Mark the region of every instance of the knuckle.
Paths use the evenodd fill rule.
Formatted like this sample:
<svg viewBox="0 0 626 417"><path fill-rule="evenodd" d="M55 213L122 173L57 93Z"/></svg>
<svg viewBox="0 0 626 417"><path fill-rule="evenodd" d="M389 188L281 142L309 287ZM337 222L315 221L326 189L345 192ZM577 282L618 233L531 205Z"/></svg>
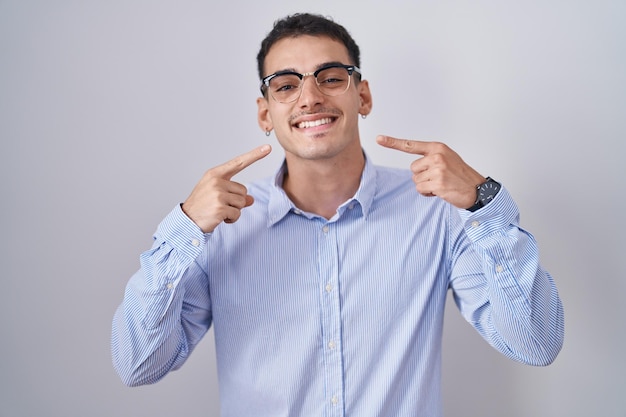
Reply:
<svg viewBox="0 0 626 417"><path fill-rule="evenodd" d="M231 182L230 187L230 191L234 194L238 195L244 198L247 193L247 188L243 185L239 183L233 182Z"/></svg>
<svg viewBox="0 0 626 417"><path fill-rule="evenodd" d="M220 179L217 177L211 176L207 176L202 183L199 188L205 193L211 193L217 191L219 191L220 187Z"/></svg>
<svg viewBox="0 0 626 417"><path fill-rule="evenodd" d="M212 168L206 171L202 179L205 183L207 182L211 184L215 184L218 180L220 177L220 172L218 168L216 167L217 168Z"/></svg>
<svg viewBox="0 0 626 417"><path fill-rule="evenodd" d="M231 160L231 166L236 169L245 167L245 161L243 157L241 156L239 156Z"/></svg>
<svg viewBox="0 0 626 417"><path fill-rule="evenodd" d="M439 166L444 166L446 162L446 160L443 154L441 153L436 153L432 155L432 161Z"/></svg>
<svg viewBox="0 0 626 417"><path fill-rule="evenodd" d="M232 203L231 201L231 206L236 208L239 209L245 207L246 201L246 200L245 196L239 195L238 195L234 197Z"/></svg>
<svg viewBox="0 0 626 417"><path fill-rule="evenodd" d="M228 211L228 213L226 215L225 221L229 222L227 223L232 223L237 221L240 217L241 213L240 210L236 209L235 209Z"/></svg>
<svg viewBox="0 0 626 417"><path fill-rule="evenodd" d="M447 152L448 147L447 146L447 145L441 142L439 142L435 141L437 142L432 142L432 146L435 153L439 153L438 154Z"/></svg>

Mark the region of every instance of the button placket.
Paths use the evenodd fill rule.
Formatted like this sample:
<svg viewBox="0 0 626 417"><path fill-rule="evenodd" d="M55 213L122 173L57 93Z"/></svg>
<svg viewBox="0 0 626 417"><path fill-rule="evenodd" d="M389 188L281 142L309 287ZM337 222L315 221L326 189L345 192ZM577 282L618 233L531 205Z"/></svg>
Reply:
<svg viewBox="0 0 626 417"><path fill-rule="evenodd" d="M341 350L341 334L339 288L339 266L337 232L338 223L326 223L321 226L320 231L319 248L320 294L321 299L322 335L324 341L323 350L326 387L327 416L341 416L342 408L337 406L342 402L341 395L343 391L343 368Z"/></svg>

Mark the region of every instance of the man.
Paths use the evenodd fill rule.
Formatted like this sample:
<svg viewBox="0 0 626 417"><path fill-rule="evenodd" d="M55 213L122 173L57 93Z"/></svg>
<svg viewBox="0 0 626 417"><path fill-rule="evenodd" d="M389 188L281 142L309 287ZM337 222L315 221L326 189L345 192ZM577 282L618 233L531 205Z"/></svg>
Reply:
<svg viewBox="0 0 626 417"><path fill-rule="evenodd" d="M227 416L438 416L442 414L440 387L442 326L447 289L451 289L461 313L492 346L512 359L532 365L547 365L556 358L563 340L563 310L553 279L539 266L537 248L532 236L518 226L518 209L504 187L474 170L445 144L377 137L379 145L417 155L409 170L378 167L363 154L357 121L371 112L372 98L367 80L361 80L359 48L343 27L321 16L299 14L279 20L263 42L257 59L263 97L258 98L258 123L265 132L274 132L286 156L275 177L254 183L247 188L230 178L271 151L267 144L207 171L183 204L175 207L157 228L152 249L141 255L141 268L132 278L113 322L112 349L115 367L126 385L151 384L182 365L210 326L214 326L222 415Z"/></svg>

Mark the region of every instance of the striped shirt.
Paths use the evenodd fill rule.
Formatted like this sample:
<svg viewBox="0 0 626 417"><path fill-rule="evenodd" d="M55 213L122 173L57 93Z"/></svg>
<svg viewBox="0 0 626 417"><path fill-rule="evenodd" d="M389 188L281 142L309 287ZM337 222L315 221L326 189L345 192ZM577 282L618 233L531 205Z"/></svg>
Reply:
<svg viewBox="0 0 626 417"><path fill-rule="evenodd" d="M367 160L357 194L338 208L336 215L329 220L298 209L281 189L284 167L273 177L249 185L248 190L256 199L235 224L222 224L206 235L177 207L158 225L152 248L141 255L141 269L132 276L113 321L112 350L114 366L126 385L152 384L182 365L211 325L214 329L222 416L260 417L297 416L442 416L440 384L445 296L450 289L461 314L493 347L514 360L533 365L547 365L553 361L561 348L564 329L562 304L551 276L539 265L537 245L532 236L518 226L518 209L504 186L492 202L474 213L456 208L438 198L426 198L417 193L409 170L379 167Z"/></svg>

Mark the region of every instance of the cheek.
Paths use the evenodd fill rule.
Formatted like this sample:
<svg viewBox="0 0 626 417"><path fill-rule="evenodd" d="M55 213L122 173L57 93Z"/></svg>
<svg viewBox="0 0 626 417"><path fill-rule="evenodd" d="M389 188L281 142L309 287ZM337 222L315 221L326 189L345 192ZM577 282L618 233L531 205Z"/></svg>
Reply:
<svg viewBox="0 0 626 417"><path fill-rule="evenodd" d="M356 114L358 115L363 104L363 100L358 93L354 92L356 93L353 95L348 103L346 108L349 109L350 114Z"/></svg>
<svg viewBox="0 0 626 417"><path fill-rule="evenodd" d="M361 107L360 98L357 98L348 103L345 108L345 114L348 122L353 123L351 122L357 123L359 118Z"/></svg>
<svg viewBox="0 0 626 417"><path fill-rule="evenodd" d="M275 128L284 128L284 126L289 124L288 122L289 112L284 109L280 109L275 106L271 106L268 110L268 119L273 123Z"/></svg>

